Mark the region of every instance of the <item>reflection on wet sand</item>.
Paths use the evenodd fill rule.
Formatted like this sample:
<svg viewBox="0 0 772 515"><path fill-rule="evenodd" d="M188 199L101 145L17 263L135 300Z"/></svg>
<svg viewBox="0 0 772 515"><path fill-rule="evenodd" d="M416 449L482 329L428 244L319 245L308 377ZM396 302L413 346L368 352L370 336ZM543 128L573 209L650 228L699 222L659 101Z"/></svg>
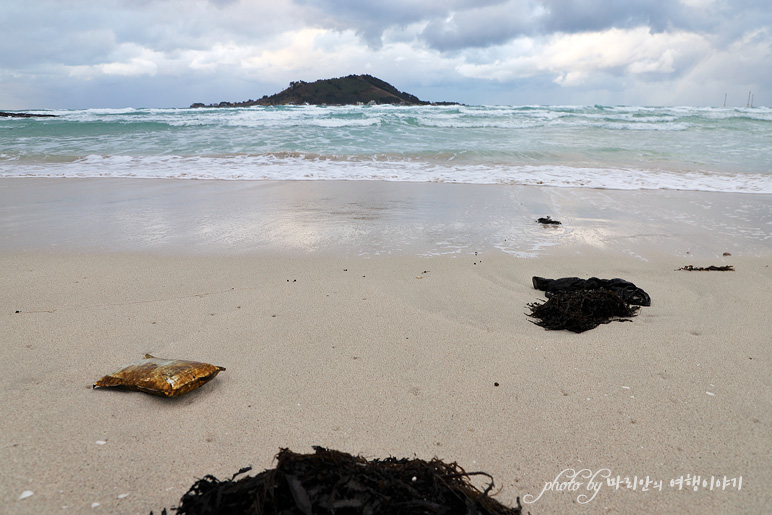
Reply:
<svg viewBox="0 0 772 515"><path fill-rule="evenodd" d="M576 244L637 256L653 251L710 257L741 248L756 256L772 249L768 228L772 227L768 195L664 191L619 191L547 187L368 181L309 181L305 182L217 181L118 179L0 179L0 243L5 250L38 249L52 246L89 250L214 253L342 253L366 256L400 253L423 255L461 254L493 249L521 257L535 257L551 246ZM563 225L545 226L534 221L547 214L563 221Z"/></svg>

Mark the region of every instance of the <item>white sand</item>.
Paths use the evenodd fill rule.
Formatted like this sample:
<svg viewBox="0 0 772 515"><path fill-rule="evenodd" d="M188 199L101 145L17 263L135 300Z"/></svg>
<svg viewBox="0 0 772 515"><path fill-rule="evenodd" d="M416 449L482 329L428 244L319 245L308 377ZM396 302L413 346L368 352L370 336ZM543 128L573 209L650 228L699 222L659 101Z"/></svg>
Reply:
<svg viewBox="0 0 772 515"><path fill-rule="evenodd" d="M662 481L662 491L603 487L592 501L581 506L581 491L546 492L526 509L533 513L599 512L762 513L772 500L767 480L772 476L772 395L769 302L772 291L770 255L691 260L650 249L644 259L577 242L558 247L536 259L517 258L493 249L430 257L409 254L381 257L306 254L298 256L258 253L207 255L78 251L52 251L39 241L37 249L0 251L0 339L3 348L0 363L0 505L9 513L89 512L146 513L174 506L195 480L209 473L224 479L250 463L255 473L269 467L280 447L308 453L317 444L367 457L436 457L494 475L501 501L512 506L517 496L536 495L563 470L572 469ZM654 302L631 322L606 324L583 334L543 330L528 321L526 304L544 298L530 286L532 275L622 277L647 290ZM90 389L95 379L145 355L207 361L227 368L212 383L174 401L132 392ZM671 488L669 481L689 474L742 479L742 489ZM675 272L684 265L733 264L736 272Z"/></svg>

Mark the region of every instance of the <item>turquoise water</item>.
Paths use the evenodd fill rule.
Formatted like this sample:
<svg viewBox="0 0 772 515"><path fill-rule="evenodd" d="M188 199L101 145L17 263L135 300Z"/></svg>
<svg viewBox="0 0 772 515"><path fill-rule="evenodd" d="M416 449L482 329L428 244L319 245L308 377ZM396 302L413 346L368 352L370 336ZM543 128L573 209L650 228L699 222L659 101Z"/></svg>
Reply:
<svg viewBox="0 0 772 515"><path fill-rule="evenodd" d="M127 177L244 180L370 180L562 186L619 189L661 189L761 193L772 193L772 108L729 109L682 107L528 106L432 106L410 107L382 106L285 106L213 109L99 109L38 112L59 115L55 118L0 119L0 177Z"/></svg>

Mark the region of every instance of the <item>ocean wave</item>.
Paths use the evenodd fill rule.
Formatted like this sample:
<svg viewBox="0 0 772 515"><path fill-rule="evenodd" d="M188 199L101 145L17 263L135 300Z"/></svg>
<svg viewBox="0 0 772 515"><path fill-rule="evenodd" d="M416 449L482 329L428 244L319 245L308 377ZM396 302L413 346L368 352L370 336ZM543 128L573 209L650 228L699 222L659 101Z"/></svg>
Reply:
<svg viewBox="0 0 772 515"><path fill-rule="evenodd" d="M90 155L58 162L12 164L0 162L0 177L65 177L75 178L98 177L172 179L284 181L289 180L379 180L383 181L529 185L533 186L631 190L676 190L772 194L772 174L722 173L693 170L576 167L560 165L457 164L457 154L447 153L436 159L407 158L391 155L376 155L367 158L288 152L280 153L190 157L178 156L122 156Z"/></svg>
<svg viewBox="0 0 772 515"><path fill-rule="evenodd" d="M246 180L382 180L541 185L625 189L688 189L710 191L772 192L772 152L768 143L772 137L772 110L765 108L717 108L606 106L456 106L296 106L187 109L143 109L139 108L45 111L60 117L2 122L0 134L0 176L121 177L153 177Z"/></svg>
<svg viewBox="0 0 772 515"><path fill-rule="evenodd" d="M630 130L683 131L700 124L727 121L772 121L772 110L765 108L732 109L680 107L570 106L424 106L420 107L408 106L272 106L272 107L176 109L139 109L135 108L68 110L49 110L45 114L54 114L69 122L130 123L159 123L174 127L280 127L289 128L298 126L345 127L375 126L381 124L395 126L406 125L440 128L482 128L525 129L554 126L570 128L592 127L613 130Z"/></svg>

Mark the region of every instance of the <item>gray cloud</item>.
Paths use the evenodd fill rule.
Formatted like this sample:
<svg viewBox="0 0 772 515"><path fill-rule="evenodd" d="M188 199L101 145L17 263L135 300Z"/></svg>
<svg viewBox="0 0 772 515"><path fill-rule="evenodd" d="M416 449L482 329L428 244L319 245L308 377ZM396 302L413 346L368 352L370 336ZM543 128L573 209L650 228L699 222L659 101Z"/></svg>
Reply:
<svg viewBox="0 0 772 515"><path fill-rule="evenodd" d="M470 0L431 1L418 3L408 0L395 0L391 2L363 2L359 0L296 0L297 4L311 11L306 21L336 30L354 30L370 47L379 47L386 32L390 29L423 22L426 26L420 37L426 45L441 51L454 51L469 47L483 47L505 43L517 37L545 35L557 32L571 33L646 26L655 32L670 30L685 30L710 33L719 39L732 40L750 27L769 26L772 21L772 13L767 0L723 0L682 2L678 0L637 0L619 1L597 0Z"/></svg>
<svg viewBox="0 0 772 515"><path fill-rule="evenodd" d="M627 28L645 25L658 32L679 24L682 14L682 5L676 0L663 1L659 0L631 0L625 1L589 0L540 0L548 11L544 19L542 31L547 32L557 31L573 33L577 32L603 30L612 27Z"/></svg>
<svg viewBox="0 0 772 515"><path fill-rule="evenodd" d="M89 0L29 0L25 2L7 2L0 15L0 48L9 49L0 52L0 66L22 66L26 63L93 64L109 59L111 54L122 44L135 44L163 52L196 49L206 49L219 42L257 42L294 25L300 25L300 21L293 22L294 15L280 5L261 6L255 3L236 0L106 0L96 3Z"/></svg>
<svg viewBox="0 0 772 515"><path fill-rule="evenodd" d="M444 51L452 51L470 47L485 47L505 42L523 34L531 33L540 16L527 2L508 2L458 11L443 19L436 18L430 21L421 35L430 47Z"/></svg>
<svg viewBox="0 0 772 515"><path fill-rule="evenodd" d="M370 46L377 48L381 45L384 32L394 27L404 27L411 24L445 19L454 12L494 5L504 4L508 0L430 0L419 2L412 0L395 0L383 2L364 2L360 0L294 0L298 5L311 10L310 16L306 15L307 20L325 27L340 30L352 30L362 37Z"/></svg>

